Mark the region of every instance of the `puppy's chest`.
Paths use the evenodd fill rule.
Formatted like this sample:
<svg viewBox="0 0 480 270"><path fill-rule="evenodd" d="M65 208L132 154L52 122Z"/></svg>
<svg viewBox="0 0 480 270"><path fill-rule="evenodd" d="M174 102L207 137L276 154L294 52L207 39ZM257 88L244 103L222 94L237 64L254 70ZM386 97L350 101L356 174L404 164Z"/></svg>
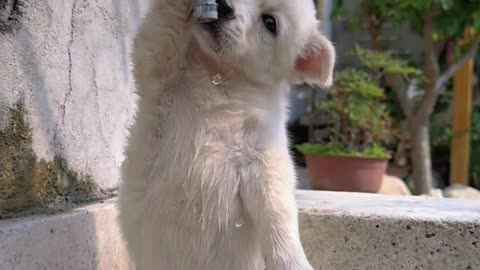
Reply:
<svg viewBox="0 0 480 270"><path fill-rule="evenodd" d="M251 111L240 113L233 116L231 114L221 115L211 118L218 120L209 121L209 125L206 126L207 134L206 139L223 145L229 148L235 149L242 153L248 154L257 153L261 153L272 147L282 146L286 143L285 136L285 129L281 112L275 113L267 112L263 111L259 112L252 109Z"/></svg>

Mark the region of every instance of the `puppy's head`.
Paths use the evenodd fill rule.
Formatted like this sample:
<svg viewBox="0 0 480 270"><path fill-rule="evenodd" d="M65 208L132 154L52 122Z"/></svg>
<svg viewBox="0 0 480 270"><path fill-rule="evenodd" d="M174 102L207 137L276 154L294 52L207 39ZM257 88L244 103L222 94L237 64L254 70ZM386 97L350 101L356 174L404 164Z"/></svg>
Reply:
<svg viewBox="0 0 480 270"><path fill-rule="evenodd" d="M195 39L199 41L201 49L207 54L214 55L221 64L230 65L247 75L256 80L275 81L287 81L292 84L303 83L315 84L326 87L331 85L335 58L335 52L332 45L319 31L318 22L315 15L316 11L312 0L217 0L219 17L218 21L203 24L194 22L193 30Z"/></svg>

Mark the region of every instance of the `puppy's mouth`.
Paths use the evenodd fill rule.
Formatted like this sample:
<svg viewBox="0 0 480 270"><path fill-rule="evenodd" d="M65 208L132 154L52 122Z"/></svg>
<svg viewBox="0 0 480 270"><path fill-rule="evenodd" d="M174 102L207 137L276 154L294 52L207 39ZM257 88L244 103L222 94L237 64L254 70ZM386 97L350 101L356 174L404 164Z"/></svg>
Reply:
<svg viewBox="0 0 480 270"><path fill-rule="evenodd" d="M205 23L195 24L194 27L195 28L194 35L201 45L207 49L212 50L216 53L220 48L220 25L216 22Z"/></svg>
<svg viewBox="0 0 480 270"><path fill-rule="evenodd" d="M221 28L220 23L219 21L213 21L211 22L201 23L201 26L218 44L219 40Z"/></svg>
<svg viewBox="0 0 480 270"><path fill-rule="evenodd" d="M201 37L207 43L210 48L214 50L218 50L220 46L222 26L222 24L229 20L233 20L235 17L235 11L233 7L228 0L216 0L218 18L211 18L208 20L204 20L204 18L200 18L197 23Z"/></svg>

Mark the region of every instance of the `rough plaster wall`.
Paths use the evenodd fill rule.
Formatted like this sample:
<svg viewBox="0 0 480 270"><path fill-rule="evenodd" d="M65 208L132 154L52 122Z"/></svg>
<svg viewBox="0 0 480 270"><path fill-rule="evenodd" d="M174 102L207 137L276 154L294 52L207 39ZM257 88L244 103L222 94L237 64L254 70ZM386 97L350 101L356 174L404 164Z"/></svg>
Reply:
<svg viewBox="0 0 480 270"><path fill-rule="evenodd" d="M71 168L81 173L91 175L99 185L105 188L115 188L119 178L119 167L123 159L124 134L135 109L133 90L133 79L130 74L129 55L131 38L148 6L148 0L0 0L0 129L5 124L7 108L23 97L25 101L28 121L33 129L33 147L39 158L51 159L55 154L63 157Z"/></svg>

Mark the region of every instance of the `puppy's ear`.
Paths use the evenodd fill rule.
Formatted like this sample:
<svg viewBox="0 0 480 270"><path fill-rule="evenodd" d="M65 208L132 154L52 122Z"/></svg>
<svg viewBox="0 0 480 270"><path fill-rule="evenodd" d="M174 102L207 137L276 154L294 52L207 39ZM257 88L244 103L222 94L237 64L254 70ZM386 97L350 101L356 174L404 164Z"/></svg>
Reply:
<svg viewBox="0 0 480 270"><path fill-rule="evenodd" d="M333 46L329 40L319 33L315 33L315 36L311 37L307 44L300 53L295 62L295 83L301 83L316 84L322 87L329 87L332 85L333 77L333 70L334 68L336 55Z"/></svg>

